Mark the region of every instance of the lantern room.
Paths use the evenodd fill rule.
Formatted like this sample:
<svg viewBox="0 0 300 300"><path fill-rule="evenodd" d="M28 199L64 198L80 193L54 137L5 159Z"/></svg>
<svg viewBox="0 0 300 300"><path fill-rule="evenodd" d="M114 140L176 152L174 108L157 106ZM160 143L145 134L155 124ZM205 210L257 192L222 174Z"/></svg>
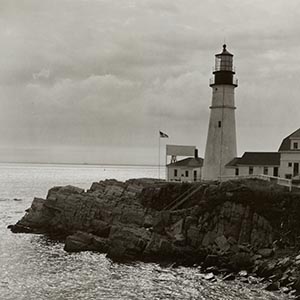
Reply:
<svg viewBox="0 0 300 300"><path fill-rule="evenodd" d="M215 66L213 72L214 76L215 77L210 80L210 86L212 86L218 84L227 84L237 86L237 80L234 76L235 72L233 65L233 54L227 51L226 46L226 44L224 44L222 53L216 54L215 57Z"/></svg>

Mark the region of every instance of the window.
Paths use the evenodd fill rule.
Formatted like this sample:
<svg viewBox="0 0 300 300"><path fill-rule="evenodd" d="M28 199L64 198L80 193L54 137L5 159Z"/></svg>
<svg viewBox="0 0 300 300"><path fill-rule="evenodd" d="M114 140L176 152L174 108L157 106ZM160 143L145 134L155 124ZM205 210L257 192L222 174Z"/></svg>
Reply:
<svg viewBox="0 0 300 300"><path fill-rule="evenodd" d="M218 127L221 128L221 121L218 121Z"/></svg>
<svg viewBox="0 0 300 300"><path fill-rule="evenodd" d="M293 145L293 149L298 149L298 142L294 142Z"/></svg>
<svg viewBox="0 0 300 300"><path fill-rule="evenodd" d="M268 167L264 167L263 169L263 173L264 175L268 175Z"/></svg>
<svg viewBox="0 0 300 300"><path fill-rule="evenodd" d="M197 181L197 170L194 170L193 175L194 173L194 181Z"/></svg>
<svg viewBox="0 0 300 300"><path fill-rule="evenodd" d="M249 168L249 175L252 175L254 170L254 169L251 165Z"/></svg>
<svg viewBox="0 0 300 300"><path fill-rule="evenodd" d="M288 167L292 167L292 162L288 162Z"/></svg>
<svg viewBox="0 0 300 300"><path fill-rule="evenodd" d="M178 172L177 169L174 169L174 177L177 177L178 176Z"/></svg>
<svg viewBox="0 0 300 300"><path fill-rule="evenodd" d="M189 175L189 171L185 171L185 177L188 177Z"/></svg>
<svg viewBox="0 0 300 300"><path fill-rule="evenodd" d="M285 178L287 179L291 179L292 178L292 174L285 174Z"/></svg>
<svg viewBox="0 0 300 300"><path fill-rule="evenodd" d="M239 176L239 168L236 168L235 171L235 175L238 176Z"/></svg>

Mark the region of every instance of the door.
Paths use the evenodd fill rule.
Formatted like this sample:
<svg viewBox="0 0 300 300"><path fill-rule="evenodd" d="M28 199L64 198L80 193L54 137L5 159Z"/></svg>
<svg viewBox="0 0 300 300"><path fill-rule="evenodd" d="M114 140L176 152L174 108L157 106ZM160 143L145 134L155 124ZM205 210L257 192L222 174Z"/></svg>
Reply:
<svg viewBox="0 0 300 300"><path fill-rule="evenodd" d="M299 175L299 163L294 163L293 171L293 175L294 177L298 175Z"/></svg>
<svg viewBox="0 0 300 300"><path fill-rule="evenodd" d="M197 170L194 170L194 174L193 172L194 176L194 181L197 181Z"/></svg>
<svg viewBox="0 0 300 300"><path fill-rule="evenodd" d="M278 177L278 167L274 167L273 171L273 175L274 177Z"/></svg>

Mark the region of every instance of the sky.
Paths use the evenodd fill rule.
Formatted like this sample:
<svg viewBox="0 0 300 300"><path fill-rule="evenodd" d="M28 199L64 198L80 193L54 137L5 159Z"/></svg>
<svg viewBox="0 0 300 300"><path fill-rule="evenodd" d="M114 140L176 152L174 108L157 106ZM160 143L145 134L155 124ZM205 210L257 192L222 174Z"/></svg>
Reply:
<svg viewBox="0 0 300 300"><path fill-rule="evenodd" d="M169 139L161 139L161 150L163 154L165 144L194 145L199 149L200 157L204 155L212 91L208 84L211 77L215 54L221 52L224 41L233 55L240 86L235 90L238 154L248 151L277 151L282 139L300 127L300 55L300 21L299 16L300 4L299 0L233 0L229 1L211 0L121 0L0 0L0 162L16 162L146 164L157 164L159 139L157 131L161 130L169 135Z"/></svg>

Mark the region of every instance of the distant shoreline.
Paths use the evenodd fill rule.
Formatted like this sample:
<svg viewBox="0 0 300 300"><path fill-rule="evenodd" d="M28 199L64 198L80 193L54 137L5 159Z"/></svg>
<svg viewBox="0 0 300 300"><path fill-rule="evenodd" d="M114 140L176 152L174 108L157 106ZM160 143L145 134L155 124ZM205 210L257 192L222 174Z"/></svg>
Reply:
<svg viewBox="0 0 300 300"><path fill-rule="evenodd" d="M98 163L100 164L84 163L57 163L37 162L1 162L0 160L0 165L45 165L50 166L48 165L71 166L85 166L104 167L102 166L109 167L131 167L129 166L138 167L149 167L158 168L158 165L148 164L121 164L123 163L118 164ZM160 165L160 167L165 167L165 165Z"/></svg>

